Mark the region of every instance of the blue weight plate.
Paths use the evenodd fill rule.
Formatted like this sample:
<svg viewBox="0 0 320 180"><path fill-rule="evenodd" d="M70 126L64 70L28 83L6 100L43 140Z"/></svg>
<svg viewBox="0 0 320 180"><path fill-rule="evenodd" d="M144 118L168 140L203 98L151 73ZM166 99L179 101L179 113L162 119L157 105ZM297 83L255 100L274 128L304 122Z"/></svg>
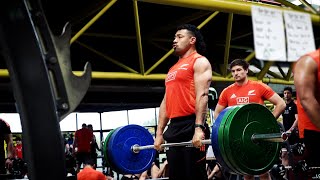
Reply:
<svg viewBox="0 0 320 180"><path fill-rule="evenodd" d="M214 154L215 157L222 167L229 171L234 171L234 170L226 158L223 157L226 155L222 155L225 153L222 145L219 145L219 130L221 123L225 117L226 119L227 117L233 109L233 107L227 107L227 108L220 112L220 113L212 126L212 134L211 139L212 147Z"/></svg>
<svg viewBox="0 0 320 180"><path fill-rule="evenodd" d="M139 174L150 168L155 159L156 151L153 149L148 149L142 150L138 153L134 153L131 149L132 146L136 144L140 146L153 145L154 141L153 137L148 130L141 126L132 124L132 125L125 126L121 127L115 131L114 131L109 140L108 145L108 157L114 167L119 173L126 174Z"/></svg>

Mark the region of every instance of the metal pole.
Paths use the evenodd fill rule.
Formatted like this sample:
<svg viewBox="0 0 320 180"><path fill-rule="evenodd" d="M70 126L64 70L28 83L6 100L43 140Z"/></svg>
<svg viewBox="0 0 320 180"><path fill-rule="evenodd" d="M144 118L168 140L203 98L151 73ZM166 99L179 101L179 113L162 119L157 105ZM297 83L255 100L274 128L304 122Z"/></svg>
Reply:
<svg viewBox="0 0 320 180"><path fill-rule="evenodd" d="M287 140L288 136L286 133L271 133L269 134L253 134L251 138L252 141L255 142L261 141L278 142L283 142ZM187 141L189 142L171 143L163 144L162 143L161 148L169 147L184 146L193 147L192 141ZM154 145L152 145L140 146L136 144L131 147L132 152L137 153L139 153L140 150L153 149L154 147ZM211 139L207 139L205 140L201 140L202 144L211 144Z"/></svg>
<svg viewBox="0 0 320 180"><path fill-rule="evenodd" d="M269 134L253 134L251 138L252 141L255 142L261 141L278 142L283 142L287 140L288 138L288 137L287 133L273 133Z"/></svg>
<svg viewBox="0 0 320 180"><path fill-rule="evenodd" d="M163 144L162 143L161 148L169 147L184 146L193 147L192 141L187 141L189 142L172 143ZM153 149L154 147L154 145L152 145L140 146L136 144L131 147L131 150L135 153L139 153L140 150ZM209 139L205 139L207 140L201 140L202 144L211 144L211 140Z"/></svg>

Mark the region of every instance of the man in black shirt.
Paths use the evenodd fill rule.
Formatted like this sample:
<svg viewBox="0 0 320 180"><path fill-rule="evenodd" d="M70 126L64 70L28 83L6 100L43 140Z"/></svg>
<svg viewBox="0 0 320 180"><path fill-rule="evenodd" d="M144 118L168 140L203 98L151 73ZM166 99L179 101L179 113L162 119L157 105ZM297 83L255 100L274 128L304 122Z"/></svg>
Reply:
<svg viewBox="0 0 320 180"><path fill-rule="evenodd" d="M7 122L0 118L0 158L0 174L6 174L6 167L8 168L12 167L12 162L11 158L15 157L15 153L13 145L13 141L11 132L10 127ZM5 156L4 145L4 141L6 142L7 146L7 159Z"/></svg>
<svg viewBox="0 0 320 180"><path fill-rule="evenodd" d="M298 127L297 129L298 122L298 118L297 107L292 97L292 88L290 87L285 87L283 92L284 96L284 99L286 103L286 107L284 112L282 113L283 121L283 125L286 132L291 133L291 135L289 137L288 142L284 142L282 148L286 148L284 149L288 150L288 145L292 145L298 142L299 138L298 137ZM288 159L288 155L286 151L282 151L282 162L285 166L289 165Z"/></svg>

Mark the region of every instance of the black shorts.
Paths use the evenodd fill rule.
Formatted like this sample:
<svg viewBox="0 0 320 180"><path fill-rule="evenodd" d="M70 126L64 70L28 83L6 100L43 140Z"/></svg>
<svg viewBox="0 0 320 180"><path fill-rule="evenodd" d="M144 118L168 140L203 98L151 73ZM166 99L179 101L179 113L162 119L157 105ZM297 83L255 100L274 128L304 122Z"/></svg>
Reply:
<svg viewBox="0 0 320 180"><path fill-rule="evenodd" d="M178 146L172 147L167 148L166 152L169 168L169 180L180 180L182 179L187 180L191 180L198 179L196 180L207 179L206 164L206 153L205 148L201 148ZM194 126L195 122L195 114L190 116L182 117L172 119L167 129L163 135L164 139L169 143L175 143L182 142L191 141L193 137L195 128Z"/></svg>
<svg viewBox="0 0 320 180"><path fill-rule="evenodd" d="M308 166L319 167L320 165L320 132L317 131L307 130L305 128L304 133L304 138L303 140L307 151L305 159L308 165Z"/></svg>
<svg viewBox="0 0 320 180"><path fill-rule="evenodd" d="M80 167L81 165L82 164L88 162L90 159L91 161L91 153L87 152L77 152L76 155L76 165L77 163Z"/></svg>

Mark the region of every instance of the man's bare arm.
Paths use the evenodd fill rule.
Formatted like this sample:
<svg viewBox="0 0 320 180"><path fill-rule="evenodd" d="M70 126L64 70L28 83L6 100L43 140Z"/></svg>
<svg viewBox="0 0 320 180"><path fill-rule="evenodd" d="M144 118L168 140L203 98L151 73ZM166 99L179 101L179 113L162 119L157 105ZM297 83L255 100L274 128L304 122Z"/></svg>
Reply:
<svg viewBox="0 0 320 180"><path fill-rule="evenodd" d="M272 113L273 113L274 117L277 119L282 113L285 109L286 108L286 104L284 100L276 93L272 96L270 96L272 97L268 99L274 106L275 104L275 108Z"/></svg>
<svg viewBox="0 0 320 180"><path fill-rule="evenodd" d="M5 140L7 144L7 147L8 151L7 156L8 158L12 158L15 157L15 152L13 144L13 140L11 132L10 134L6 134L5 136Z"/></svg>
<svg viewBox="0 0 320 180"><path fill-rule="evenodd" d="M216 119L221 112L222 111L227 107L221 105L217 104L217 105L214 112L214 117L213 117L215 121Z"/></svg>
<svg viewBox="0 0 320 180"><path fill-rule="evenodd" d="M316 93L319 93L319 90L316 89L317 79L317 73L318 71L316 62L310 57L308 56L304 56L300 58L295 66L294 73L294 82L298 96L303 107L308 116L314 125L318 127L320 130L320 105L318 101L316 99Z"/></svg>
<svg viewBox="0 0 320 180"><path fill-rule="evenodd" d="M211 83L212 77L212 71L211 66L208 60L204 57L197 59L194 65L194 82L195 86L196 102L196 106L195 104L196 110L196 124L204 124L204 119L206 118L207 114L208 97L209 89Z"/></svg>

